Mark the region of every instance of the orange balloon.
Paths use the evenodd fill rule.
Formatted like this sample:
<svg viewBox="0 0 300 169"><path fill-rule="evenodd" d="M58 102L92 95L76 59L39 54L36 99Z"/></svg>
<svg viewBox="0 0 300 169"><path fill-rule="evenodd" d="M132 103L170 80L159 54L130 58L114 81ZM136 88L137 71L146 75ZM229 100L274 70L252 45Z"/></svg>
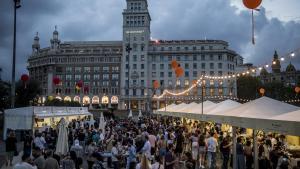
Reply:
<svg viewBox="0 0 300 169"><path fill-rule="evenodd" d="M193 85L196 85L197 84L197 80L193 80Z"/></svg>
<svg viewBox="0 0 300 169"><path fill-rule="evenodd" d="M184 73L184 71L182 67L178 67L175 69L175 73L177 78L182 76Z"/></svg>
<svg viewBox="0 0 300 169"><path fill-rule="evenodd" d="M243 0L243 4L248 8L251 9L255 9L261 4L262 0Z"/></svg>
<svg viewBox="0 0 300 169"><path fill-rule="evenodd" d="M171 65L172 69L176 69L178 66L178 64L176 60L172 60L171 63Z"/></svg>
<svg viewBox="0 0 300 169"><path fill-rule="evenodd" d="M300 87L296 86L298 87L295 87L295 92L298 93L300 92Z"/></svg>
<svg viewBox="0 0 300 169"><path fill-rule="evenodd" d="M158 81L156 79L153 83L153 87L156 89L159 88L160 85Z"/></svg>

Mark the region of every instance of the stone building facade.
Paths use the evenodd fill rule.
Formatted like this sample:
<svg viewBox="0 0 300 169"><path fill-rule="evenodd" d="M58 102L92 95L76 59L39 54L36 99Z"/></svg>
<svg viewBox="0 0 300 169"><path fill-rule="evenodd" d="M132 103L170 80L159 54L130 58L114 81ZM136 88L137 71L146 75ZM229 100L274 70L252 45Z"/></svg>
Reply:
<svg viewBox="0 0 300 169"><path fill-rule="evenodd" d="M202 75L215 76L223 76L230 75L235 73L238 65L242 64L242 57L238 55L235 51L229 49L228 42L221 40L151 40L151 17L148 8L148 4L147 0L126 0L127 5L123 12L123 40L119 41L103 42L104 41L94 42L89 41L71 42L63 42L59 41L57 29L53 33L53 38L50 47L40 49L38 36L34 37L33 52L28 61L29 64L28 69L31 77L41 81L43 88L43 97L50 96L54 96L63 99L74 100L79 101L84 104L95 103L95 104L102 103L102 99L108 99L108 105L111 106L112 98L117 99L118 109L130 109L150 110L151 108L160 106L156 101L152 102L153 95L160 95L166 89L176 92L180 92L191 86L193 81L199 79ZM207 96L236 96L236 79L213 80L207 79L205 82L205 89L204 94ZM172 60L176 60L184 70L184 75L177 79L170 65ZM76 84L80 79L89 90L76 90ZM200 85L196 90L191 91L190 96L198 96L202 94L202 89ZM54 76L59 77L62 81L60 85L55 86L52 82ZM153 89L153 81L158 80L161 86L156 90Z"/></svg>

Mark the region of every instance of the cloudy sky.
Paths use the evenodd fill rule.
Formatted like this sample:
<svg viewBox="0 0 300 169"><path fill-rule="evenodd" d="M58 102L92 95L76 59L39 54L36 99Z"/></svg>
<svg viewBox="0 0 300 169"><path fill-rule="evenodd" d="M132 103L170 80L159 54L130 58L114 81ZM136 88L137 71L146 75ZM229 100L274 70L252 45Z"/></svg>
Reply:
<svg viewBox="0 0 300 169"><path fill-rule="evenodd" d="M252 62L258 65L266 63L269 63L275 49L278 50L279 55L286 55L295 50L300 48L300 0L263 0L260 12L256 12L256 45L251 45L251 20L250 11L244 8L241 0L148 0L150 13L152 18L151 29L153 38L170 40L183 39L219 39L228 41L231 49L235 50L244 57L246 62ZM54 26L57 25L60 35L61 41L80 40L121 40L122 32L122 12L126 4L124 0L22 0L22 7L18 9L17 34L17 77L26 72L26 61L31 52L31 47L35 33L39 31L40 37L41 47L45 47L49 46ZM9 79L11 70L13 23L13 0L0 0L0 67L3 69L2 74L2 78ZM296 64L300 63L300 59L294 59L291 61ZM300 54L296 55L300 58Z"/></svg>

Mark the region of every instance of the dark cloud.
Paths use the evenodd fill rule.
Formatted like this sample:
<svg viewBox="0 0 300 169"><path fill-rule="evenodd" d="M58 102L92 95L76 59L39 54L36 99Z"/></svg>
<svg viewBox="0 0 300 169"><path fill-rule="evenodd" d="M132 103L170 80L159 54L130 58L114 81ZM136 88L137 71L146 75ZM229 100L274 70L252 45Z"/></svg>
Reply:
<svg viewBox="0 0 300 169"><path fill-rule="evenodd" d="M253 62L257 64L269 61L275 49L282 55L300 47L300 23L291 21L289 22L282 22L276 18L268 19L264 7L260 12L256 14L256 46L251 45L251 13L247 10L240 11L228 1L220 0L158 0L149 0L150 11L152 18L152 26L151 24L152 37L162 39L219 39L228 41L231 48L244 56L246 61ZM49 41L52 35L54 29L54 25L58 25L61 41L76 40L121 40L122 36L122 12L125 7L125 0L99 0L95 1L79 0L22 0L22 8L18 9L17 54L17 70L18 76L22 73L26 71L26 61L31 52L31 46L35 32L39 32L42 47L49 46ZM13 17L12 0L1 0L0 5L0 65L3 69L3 78L10 79L12 49Z"/></svg>

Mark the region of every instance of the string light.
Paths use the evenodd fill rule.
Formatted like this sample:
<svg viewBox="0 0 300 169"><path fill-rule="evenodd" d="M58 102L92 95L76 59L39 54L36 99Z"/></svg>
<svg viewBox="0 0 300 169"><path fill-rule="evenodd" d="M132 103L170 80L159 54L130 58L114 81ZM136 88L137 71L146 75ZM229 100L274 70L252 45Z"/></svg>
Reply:
<svg viewBox="0 0 300 169"><path fill-rule="evenodd" d="M195 84L194 84L189 88L181 92L177 93L171 92L167 90L163 90L165 91L159 96L154 96L153 99L162 98L167 94L175 96L178 96L188 94L188 92L189 92L198 85L202 85L201 81L204 79L207 80L224 79L230 79L238 77L247 75L251 74L250 73L248 69L247 71L238 73L232 75L218 76L206 76L208 75L202 76L197 80ZM288 58L294 57L296 56L295 52L300 52L300 48L280 58L281 61L285 61L285 57L290 57ZM265 67L268 68L269 66L269 64L265 64L264 66L260 66L257 68L252 69L251 68L251 72L255 73L257 69L260 71ZM272 64L276 64L276 61L272 61ZM206 81L202 82L205 83L205 82Z"/></svg>

